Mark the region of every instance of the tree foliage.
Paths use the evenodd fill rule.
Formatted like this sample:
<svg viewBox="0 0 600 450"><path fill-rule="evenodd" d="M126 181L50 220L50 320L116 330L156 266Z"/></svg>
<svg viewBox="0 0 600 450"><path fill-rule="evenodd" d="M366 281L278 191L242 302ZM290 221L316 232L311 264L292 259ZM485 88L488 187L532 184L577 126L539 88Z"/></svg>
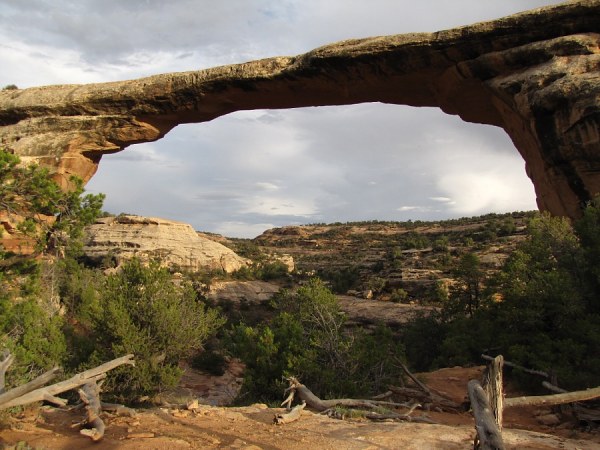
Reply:
<svg viewBox="0 0 600 450"><path fill-rule="evenodd" d="M0 211L7 219L15 221L19 231L33 240L38 254L50 247L57 251L64 251L68 243L72 243L75 251L79 250L77 244L85 226L90 224L100 215L104 198L103 194L84 194L83 181L75 177L70 178L72 189L64 192L49 175L48 170L35 164L23 166L18 156L5 151L0 150Z"/></svg>
<svg viewBox="0 0 600 450"><path fill-rule="evenodd" d="M283 377L292 375L300 378L314 392L323 398L356 395L376 392L387 383L396 382L400 376L397 360L403 358L403 347L399 345L390 330L382 326L373 333L361 332L349 332L346 328L346 319L340 308L335 295L318 279L313 279L295 292L284 291L275 299L274 306L278 312L271 324L251 327L243 323L233 328L230 339L232 352L246 363L244 386L244 401L271 401L280 398L284 387Z"/></svg>
<svg viewBox="0 0 600 450"><path fill-rule="evenodd" d="M8 382L21 383L37 375L43 370L64 362L67 356L67 341L63 332L64 320L56 311L59 306L54 302L55 278L45 279L47 272L56 270L55 263L38 257L51 248L54 254L77 253L81 247L80 240L84 227L96 218L102 207L103 195L83 195L82 181L73 179L74 190L65 193L49 176L48 171L36 165L23 166L17 156L5 151L0 151L0 216L16 225L18 231L33 243L34 253L23 255L12 253L0 247L0 347L8 347L16 355L16 362L9 374L11 378Z"/></svg>
<svg viewBox="0 0 600 450"><path fill-rule="evenodd" d="M573 227L567 219L541 214L531 220L528 227L528 238L509 256L497 278L482 281L475 258L462 259L456 274L463 280L462 295L455 299L455 305L465 298L467 308L445 308L443 315L420 319L406 328L404 338L410 351L409 356L424 365L418 369L428 369L432 367L479 362L479 355L486 351L504 354L506 358L525 366L554 373L563 387L579 388L598 384L597 375L600 371L600 358L596 349L600 346L599 280L600 211L595 202L587 208L582 219ZM421 352L412 352L411 344L426 338L433 344ZM474 289L483 281L487 284L487 289ZM448 303L452 306L452 294Z"/></svg>
<svg viewBox="0 0 600 450"><path fill-rule="evenodd" d="M122 266L119 272L106 278L99 296L99 307L92 317L93 331L92 335L94 352L90 361L96 363L112 359L129 353L136 355L136 367L116 371L109 378L106 390L122 400L134 401L145 395L153 394L176 383L181 373L178 364L182 359L191 356L193 352L201 349L204 342L222 326L225 321L215 309L207 308L189 283L174 284L169 272L155 263L145 266L138 260L133 259Z"/></svg>

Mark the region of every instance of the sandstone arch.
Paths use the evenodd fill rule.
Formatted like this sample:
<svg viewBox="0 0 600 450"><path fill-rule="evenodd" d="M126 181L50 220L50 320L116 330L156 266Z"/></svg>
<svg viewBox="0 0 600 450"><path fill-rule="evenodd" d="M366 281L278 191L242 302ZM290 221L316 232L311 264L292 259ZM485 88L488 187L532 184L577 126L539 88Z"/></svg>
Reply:
<svg viewBox="0 0 600 450"><path fill-rule="evenodd" d="M65 185L70 174L75 174L87 181L92 177L103 154L117 152L132 144L160 139L177 124L208 121L236 110L285 108L377 102L421 106L435 106L466 121L501 126L510 136L526 163L528 175L534 183L539 207L558 215L577 217L583 204L600 191L600 0L580 0L487 22L445 31L350 40L322 47L295 57L279 57L194 72L163 74L137 80L97 84L52 86L0 92L0 144L13 150L25 160L34 160L51 168L57 179Z"/></svg>

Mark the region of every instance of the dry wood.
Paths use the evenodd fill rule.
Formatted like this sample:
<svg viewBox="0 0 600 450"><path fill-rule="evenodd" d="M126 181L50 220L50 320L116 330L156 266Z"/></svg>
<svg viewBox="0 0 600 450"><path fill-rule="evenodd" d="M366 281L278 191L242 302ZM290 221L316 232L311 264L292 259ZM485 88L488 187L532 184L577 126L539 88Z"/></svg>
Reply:
<svg viewBox="0 0 600 450"><path fill-rule="evenodd" d="M302 411L306 406L306 402L302 402L302 403L296 406L287 412L275 415L274 420L274 424L284 424L292 422L297 420L301 417Z"/></svg>
<svg viewBox="0 0 600 450"><path fill-rule="evenodd" d="M5 391L5 374L8 369L12 364L14 360L14 355L10 354L9 350L4 350L2 354L2 361L0 361L0 395Z"/></svg>
<svg viewBox="0 0 600 450"><path fill-rule="evenodd" d="M536 375L547 378L550 378L550 376L547 372L531 369L529 369L509 361L504 361L505 366L514 368L526 373ZM481 358L488 361L493 361L494 357L482 353Z"/></svg>
<svg viewBox="0 0 600 450"><path fill-rule="evenodd" d="M557 393L567 393L568 391L557 386L546 381L542 381L542 386L551 391Z"/></svg>
<svg viewBox="0 0 600 450"><path fill-rule="evenodd" d="M418 389L403 387L390 386L387 388L395 394L404 398L408 401L416 401L422 404L429 404L431 407L453 412L464 411L464 408L459 404L453 401L433 392L429 394Z"/></svg>
<svg viewBox="0 0 600 450"><path fill-rule="evenodd" d="M126 355L103 364L97 367L87 370L76 375L67 380L42 388L36 389L21 396L0 404L0 409L4 409L27 404L48 399L57 400L56 395L79 387L88 383L100 380L106 376L106 372L124 364L134 365L133 355Z"/></svg>
<svg viewBox="0 0 600 450"><path fill-rule="evenodd" d="M485 391L497 425L500 431L502 430L503 414L503 363L503 359L502 355L497 355L487 366L484 375L484 380L483 387Z"/></svg>
<svg viewBox="0 0 600 450"><path fill-rule="evenodd" d="M39 388L43 386L49 382L56 377L61 370L58 366L48 371L26 384L19 386L1 394L0 395L0 405L19 397L29 392Z"/></svg>
<svg viewBox="0 0 600 450"><path fill-rule="evenodd" d="M85 425L87 428L82 429L80 433L89 437L94 441L99 441L104 437L105 425L100 417L101 411L101 404L99 396L100 392L100 387L95 381L84 385L78 391L81 399L85 406L87 414L87 419Z"/></svg>
<svg viewBox="0 0 600 450"><path fill-rule="evenodd" d="M398 361L398 362L403 370L411 380L425 392L430 395L432 395L432 393L430 389L413 375L409 370L405 364L400 361Z"/></svg>
<svg viewBox="0 0 600 450"><path fill-rule="evenodd" d="M504 407L507 408L511 407L528 406L551 405L556 405L588 400L594 399L600 397L600 387L584 390L551 395L539 396L529 396L510 398L506 398L504 402Z"/></svg>
<svg viewBox="0 0 600 450"><path fill-rule="evenodd" d="M574 415L579 421L594 422L600 422L600 411L596 406L596 408L585 405L578 403L574 403L572 406ZM567 393L569 392L548 382L544 381L542 385L549 390L556 393Z"/></svg>
<svg viewBox="0 0 600 450"><path fill-rule="evenodd" d="M468 384L468 392L472 410L475 421L475 425L477 433L474 448L484 450L503 450L504 446L500 430L499 430L492 412L486 395L478 380L471 380Z"/></svg>
<svg viewBox="0 0 600 450"><path fill-rule="evenodd" d="M293 377L288 378L290 385L286 391L292 391L282 405L290 404L296 394L302 401L305 401L309 407L318 411L322 412L337 406L342 406L350 408L361 408L372 409L378 406L389 406L406 407L406 404L392 402L363 399L337 399L323 400L314 395L306 386Z"/></svg>
<svg viewBox="0 0 600 450"><path fill-rule="evenodd" d="M291 384L285 391L290 393L281 405L288 405L288 409L296 395L309 407L321 413L326 413L334 408L339 406L351 409L368 409L372 410L381 406L402 407L411 409L407 413L403 414L392 412L385 414L370 413L365 416L374 420L394 419L397 420L408 420L425 423L436 423L427 418L410 416L414 409L422 405L417 404L409 405L402 403L384 401L361 399L340 399L322 400L313 394L308 388L293 377L289 377L287 381Z"/></svg>

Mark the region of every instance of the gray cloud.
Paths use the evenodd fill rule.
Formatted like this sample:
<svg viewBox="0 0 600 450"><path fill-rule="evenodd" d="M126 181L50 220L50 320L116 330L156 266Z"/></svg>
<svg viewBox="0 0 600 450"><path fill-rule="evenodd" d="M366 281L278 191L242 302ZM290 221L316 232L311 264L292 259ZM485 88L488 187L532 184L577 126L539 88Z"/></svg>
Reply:
<svg viewBox="0 0 600 450"><path fill-rule="evenodd" d="M190 223L197 229L239 236L254 236L268 227L304 223L379 219L383 220L434 219L501 211L535 208L535 196L520 157L503 130L463 122L436 109L376 104L364 104L344 107L306 108L293 110L238 112L208 123L179 126L158 142L129 147L126 151L104 157L97 174L86 187L91 191L107 193L107 210L165 217ZM218 2L203 0L103 0L3 0L0 4L0 85L15 83L21 87L59 83L82 83L134 78L157 73L197 69L277 55L294 55L330 42L351 38L445 29L558 2L547 0L508 1L494 0L421 1L375 0L367 2L355 0L229 0Z"/></svg>

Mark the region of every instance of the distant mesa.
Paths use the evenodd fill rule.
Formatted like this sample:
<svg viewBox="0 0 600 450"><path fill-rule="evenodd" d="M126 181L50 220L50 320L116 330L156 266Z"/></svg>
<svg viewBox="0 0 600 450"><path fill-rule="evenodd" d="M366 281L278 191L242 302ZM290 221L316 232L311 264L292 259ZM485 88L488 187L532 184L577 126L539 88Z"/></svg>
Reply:
<svg viewBox="0 0 600 450"><path fill-rule="evenodd" d="M221 270L230 273L248 265L248 260L239 256L230 249L219 243L201 236L188 224L164 219L131 215L120 215L116 217L107 217L99 219L93 225L86 227L86 240L84 248L85 256L97 262L109 259L117 266L130 259L136 257L145 262L156 259L161 261L163 265L182 270L198 271L203 270Z"/></svg>
<svg viewBox="0 0 600 450"><path fill-rule="evenodd" d="M466 121L503 127L526 162L526 171L535 187L539 207L554 214L578 217L583 204L600 191L600 0L579 0L535 10L488 22L432 33L420 33L349 40L321 47L299 56L272 58L193 72L164 74L136 80L98 84L50 86L0 92L0 144L14 151L25 161L35 161L49 167L58 181L66 187L69 176L75 174L87 181L93 176L103 155L120 151L132 144L157 140L178 124L208 121L237 110L270 109L377 102L416 106L435 106Z"/></svg>

